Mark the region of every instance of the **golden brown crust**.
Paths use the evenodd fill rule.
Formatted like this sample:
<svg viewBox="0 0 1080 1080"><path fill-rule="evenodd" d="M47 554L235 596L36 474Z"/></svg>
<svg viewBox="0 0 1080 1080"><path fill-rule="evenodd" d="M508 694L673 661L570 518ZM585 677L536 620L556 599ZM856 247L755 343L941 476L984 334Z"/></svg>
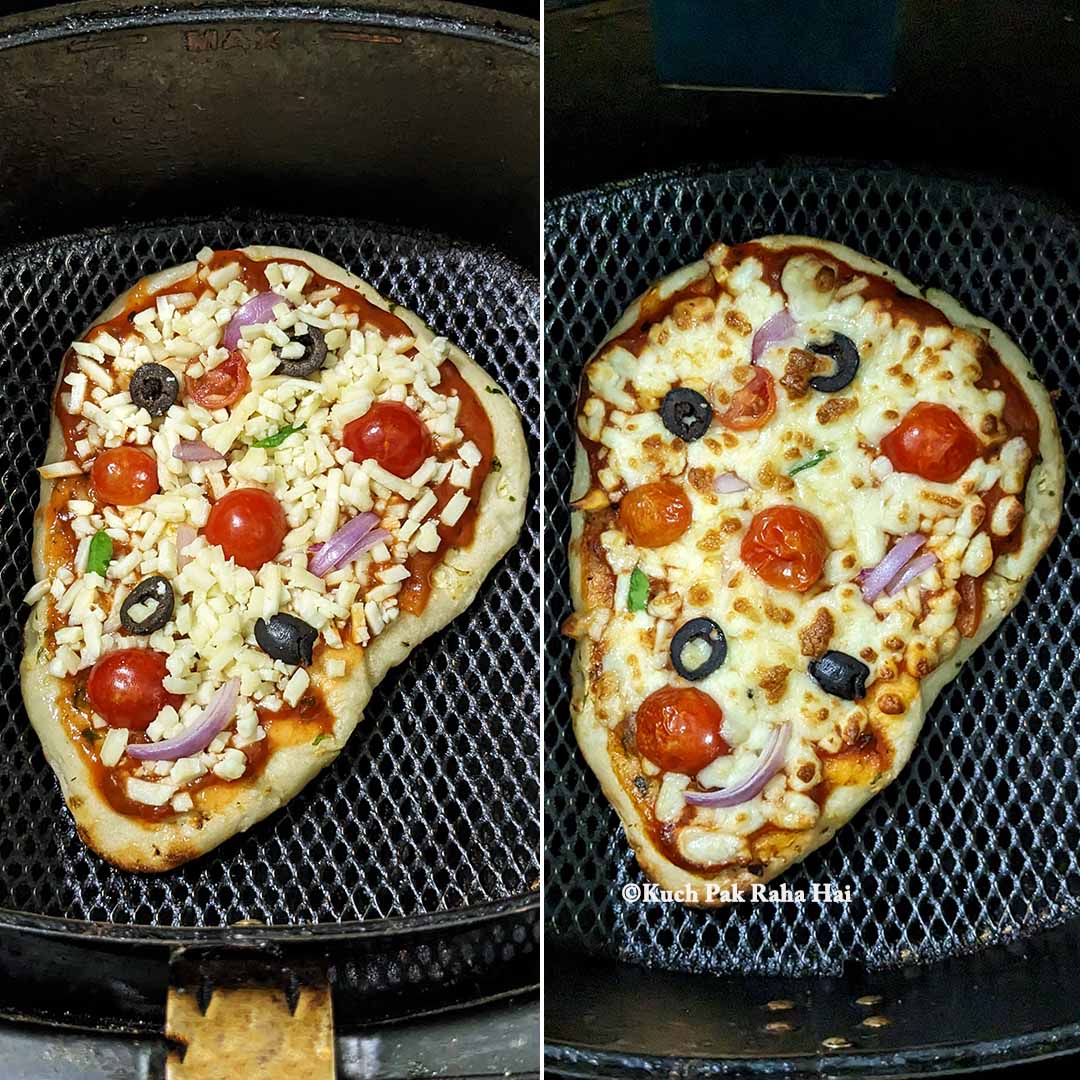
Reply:
<svg viewBox="0 0 1080 1080"><path fill-rule="evenodd" d="M27 620L21 674L24 703L84 842L104 858L125 870L154 872L167 870L205 853L269 815L296 795L319 771L334 760L361 719L372 692L388 671L470 605L487 574L516 541L524 519L530 467L519 415L507 395L485 392L494 379L461 350L451 345L449 358L480 400L492 424L495 452L503 468L489 475L481 493L474 541L466 548L451 549L434 576L434 587L422 615L402 614L364 650L357 649L344 679L329 679L319 663L309 669L313 686L320 691L333 720L333 738L278 748L255 778L215 786L213 814L191 812L154 823L117 812L97 789L89 762L72 740L60 716L56 698L63 683L47 672L47 659L40 654L48 608L47 596L36 604ZM290 258L304 262L321 275L355 289L385 311L389 303L369 285L321 256L295 249L256 245L242 250L253 259ZM149 276L118 297L91 325L105 322L124 310L133 292L155 293L189 277L197 265L191 263ZM33 561L36 578L45 577L45 514L55 481L42 480L34 533ZM64 459L64 440L54 413L44 464ZM393 313L408 324L419 341L430 341L433 333L418 317L397 307Z"/></svg>
<svg viewBox="0 0 1080 1080"><path fill-rule="evenodd" d="M908 762L925 716L937 695L1020 599L1025 585L1055 535L1060 514L1064 477L1064 453L1049 396L1016 345L992 324L967 312L956 300L936 291L923 292L895 270L843 246L807 237L775 236L757 242L774 250L813 247L839 258L858 271L883 277L909 296L927 299L953 323L984 335L1025 391L1040 421L1039 454L1026 486L1023 537L1017 552L1000 556L985 580L983 618L974 635L964 639L949 661L920 681L901 670L894 679L874 685L865 703L874 754L852 752L825 758L823 783L816 794L822 810L814 828L803 830L769 829L754 849L763 864L762 873L751 873L745 865L725 867L712 874L675 863L653 836L651 811L621 782L609 749L608 726L598 714L592 690L598 643L588 635L594 616L608 606L614 578L600 550L587 540L594 534L593 513L579 509L573 516L569 555L574 616L572 627L577 644L572 665L572 720L579 747L620 817L626 836L643 871L665 889L691 891L700 905L723 903L719 893L772 879L830 839L875 794L893 780ZM709 264L702 260L678 271L653 286L646 295L668 297L702 276ZM593 481L586 449L577 441L572 497L589 497ZM643 297L631 304L594 355L637 322ZM805 641L806 656L822 650L822 627ZM611 589L596 584L612 578Z"/></svg>

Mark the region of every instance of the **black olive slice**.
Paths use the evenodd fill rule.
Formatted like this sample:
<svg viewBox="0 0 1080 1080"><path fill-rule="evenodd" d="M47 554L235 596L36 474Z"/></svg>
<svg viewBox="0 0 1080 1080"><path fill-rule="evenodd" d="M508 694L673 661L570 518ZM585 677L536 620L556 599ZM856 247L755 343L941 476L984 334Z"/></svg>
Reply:
<svg viewBox="0 0 1080 1080"><path fill-rule="evenodd" d="M129 392L134 404L146 409L151 416L158 417L164 415L176 401L179 395L179 384L176 375L165 366L157 363L144 363L133 373L129 386Z"/></svg>
<svg viewBox="0 0 1080 1080"><path fill-rule="evenodd" d="M300 618L287 613L277 613L267 621L260 617L256 622L254 632L257 643L271 658L293 665L308 665L312 663L314 646L318 636L318 631Z"/></svg>
<svg viewBox="0 0 1080 1080"><path fill-rule="evenodd" d="M175 596L170 582L163 576L159 574L144 578L132 590L122 604L120 614L121 625L131 634L148 635L163 627L172 616L175 604ZM132 616L131 609L138 605L148 605L151 609L148 615L140 620Z"/></svg>
<svg viewBox="0 0 1080 1080"><path fill-rule="evenodd" d="M305 377L322 368L328 353L324 335L319 328L309 326L307 334L294 339L304 345L304 353L297 359L282 359L276 373L292 377Z"/></svg>
<svg viewBox="0 0 1080 1080"><path fill-rule="evenodd" d="M679 675L690 681L698 681L706 677L722 665L727 656L727 647L726 638L722 629L717 623L706 617L699 617L687 621L677 630L672 639L670 651L673 666ZM705 642L709 649L708 655L696 666L691 668L684 665L683 655L688 646L695 641Z"/></svg>
<svg viewBox="0 0 1080 1080"><path fill-rule="evenodd" d="M834 360L835 368L833 374L813 376L809 381L810 387L820 392L831 393L844 389L853 381L860 365L860 357L857 347L851 339L843 335L834 333L832 341L827 343L809 343L806 348L811 352Z"/></svg>
<svg viewBox="0 0 1080 1080"><path fill-rule="evenodd" d="M706 434L713 420L713 410L708 400L698 392L686 387L675 387L666 394L660 406L660 413L663 424L671 433L686 442L698 440Z"/></svg>
<svg viewBox="0 0 1080 1080"><path fill-rule="evenodd" d="M846 700L860 700L866 696L866 681L870 674L870 668L858 659L840 651L829 650L821 658L810 663L808 670L812 678L828 693Z"/></svg>

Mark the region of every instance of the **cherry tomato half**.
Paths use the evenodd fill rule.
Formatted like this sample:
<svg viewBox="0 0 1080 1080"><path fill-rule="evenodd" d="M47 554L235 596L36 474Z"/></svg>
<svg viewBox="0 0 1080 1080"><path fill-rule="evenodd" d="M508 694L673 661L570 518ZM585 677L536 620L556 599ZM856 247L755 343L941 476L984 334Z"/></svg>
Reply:
<svg viewBox="0 0 1080 1080"><path fill-rule="evenodd" d="M762 368L758 367L750 381L732 396L731 405L719 417L721 423L730 430L741 431L756 429L762 427L774 414L776 406L776 396L774 380L770 372Z"/></svg>
<svg viewBox="0 0 1080 1080"><path fill-rule="evenodd" d="M636 546L650 548L660 547L675 541L687 531L692 519L692 506L684 489L674 481L664 480L635 487L623 497L619 506L619 518Z"/></svg>
<svg viewBox="0 0 1080 1080"><path fill-rule="evenodd" d="M431 436L425 424L414 411L403 404L395 402L381 402L375 404L362 416L348 424L344 429L343 442L357 461L373 459L383 468L400 478L408 478L422 465L432 451Z"/></svg>
<svg viewBox="0 0 1080 1080"><path fill-rule="evenodd" d="M98 453L91 470L92 486L98 498L103 502L118 506L128 506L140 504L159 491L157 464L154 458L134 446L121 446Z"/></svg>
<svg viewBox="0 0 1080 1080"><path fill-rule="evenodd" d="M638 708L636 720L636 740L638 751L663 770L694 775L718 757L730 753L730 745L722 738L723 716L721 708L711 696L696 688L665 687L650 694Z"/></svg>
<svg viewBox="0 0 1080 1080"><path fill-rule="evenodd" d="M881 440L880 447L897 471L915 474L934 482L949 483L959 478L981 451L979 440L956 412L941 404L919 402L906 415L897 426Z"/></svg>
<svg viewBox="0 0 1080 1080"><path fill-rule="evenodd" d="M798 592L807 591L821 576L829 549L822 525L812 514L792 506L785 505L767 508L754 516L742 541L740 553L743 561L766 583L777 588Z"/></svg>
<svg viewBox="0 0 1080 1080"><path fill-rule="evenodd" d="M284 511L276 498L267 491L257 488L239 488L228 493L214 503L203 531L209 544L221 546L226 558L233 558L237 564L256 571L280 552L288 527Z"/></svg>
<svg viewBox="0 0 1080 1080"><path fill-rule="evenodd" d="M196 380L185 377L187 392L198 404L209 410L231 407L250 389L251 381L245 361L239 351L234 351L225 361Z"/></svg>
<svg viewBox="0 0 1080 1080"><path fill-rule="evenodd" d="M93 708L111 726L144 731L166 704L178 709L183 700L182 696L167 692L162 685L167 673L165 654L142 648L129 648L108 653L97 662L90 671L86 687L89 700Z"/></svg>

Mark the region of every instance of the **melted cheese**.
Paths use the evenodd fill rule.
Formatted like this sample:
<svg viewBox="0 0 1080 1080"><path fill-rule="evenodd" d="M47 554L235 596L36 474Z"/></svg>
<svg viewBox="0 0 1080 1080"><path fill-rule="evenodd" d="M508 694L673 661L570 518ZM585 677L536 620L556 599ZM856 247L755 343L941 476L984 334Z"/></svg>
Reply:
<svg viewBox="0 0 1080 1080"><path fill-rule="evenodd" d="M793 729L784 767L759 796L732 809L689 808L681 796L691 778L665 774L653 809L658 821L679 822L676 843L682 857L699 865L727 864L749 856L744 837L767 823L787 830L813 827L819 807L807 794L822 778L821 755L838 751L869 722L876 684L885 686L903 671L922 678L956 648L959 576L983 574L994 561L980 496L1000 478L1006 492L1022 490L1028 451L1023 439L1005 440L1003 393L978 388L980 335L947 325L923 328L863 297L864 276L838 289L826 255L795 254L782 270L782 293L770 287L757 258L744 258L729 268L719 247L699 269L716 277L717 293L680 302L651 328L637 358L616 340L587 365L578 423L581 435L593 445L591 482L616 503L630 488L662 479L677 479L693 504L692 526L676 541L658 549L637 548L617 521L600 535L600 550L616 580L614 609L599 635L601 663L589 690L599 719L613 728L631 716L647 695L669 684L688 685L673 672L668 653L671 633L688 619L705 614L724 628L729 652L721 668L693 684L713 697L724 711L724 737L733 749L695 777L705 789L734 785L752 773L775 726L789 721ZM704 393L720 414L750 377L752 335L786 303L799 325L792 340L773 344L758 360L776 379L777 413L759 430L736 433L715 422L704 437L687 444L667 431L657 411L665 393L679 385ZM740 559L740 543L755 512L778 504L793 504L817 516L831 548L821 583L806 594L778 590L762 581ZM976 433L985 451L958 481L942 485L896 471L876 447L919 400L947 404ZM828 395L783 383L793 347L828 339L834 331L856 342L862 363L852 384ZM859 572L878 564L897 537L918 530L939 561L897 594L866 602L855 580ZM851 703L828 694L810 677L803 640L817 619L830 633L813 651L838 650L862 659L871 669L869 700ZM636 567L650 577L650 602L645 612L626 611L630 575ZM717 494L712 482L723 473L734 473L750 485L744 492ZM824 450L821 463L791 475L792 467ZM644 773L660 771L643 759Z"/></svg>

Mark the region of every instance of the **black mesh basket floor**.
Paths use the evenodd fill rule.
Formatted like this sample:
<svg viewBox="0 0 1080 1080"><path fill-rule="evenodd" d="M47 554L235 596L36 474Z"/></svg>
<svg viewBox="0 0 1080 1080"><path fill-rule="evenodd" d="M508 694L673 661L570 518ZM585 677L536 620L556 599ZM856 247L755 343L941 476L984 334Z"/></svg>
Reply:
<svg viewBox="0 0 1080 1080"><path fill-rule="evenodd" d="M794 167L660 175L559 200L550 206L546 223L547 263L546 529L548 658L546 668L546 917L548 939L568 947L676 970L797 976L838 974L846 963L877 970L971 952L1060 923L1080 912L1080 818L1076 769L1079 622L1072 614L1080 595L1080 501L1071 479L1078 467L1080 304L1080 230L1068 217L1025 197L987 187L884 170ZM774 233L801 233L839 241L894 266L918 283L941 288L1012 334L1053 392L1067 454L1067 484L1061 530L1014 613L964 668L931 709L909 766L830 843L782 877L794 890L827 881L853 890L851 905L742 904L711 911L622 901L622 885L643 880L611 810L573 742L566 692L571 646L557 631L569 611L565 554L576 386L580 368L628 303L657 278L699 257L710 241L736 242Z"/></svg>
<svg viewBox="0 0 1080 1080"><path fill-rule="evenodd" d="M539 865L538 777L539 521L535 476L522 541L493 571L472 607L387 676L342 755L284 809L201 859L163 875L124 874L82 845L22 706L18 674L25 609L20 600L33 581L29 555L37 486L35 468L43 456L49 421L49 398L63 349L115 295L146 273L191 259L199 248L274 243L313 250L350 269L460 345L498 379L522 412L534 461L539 449L538 282L493 251L463 246L439 236L338 220L240 217L95 231L0 254L0 430L0 469L5 497L0 513L0 621L5 649L0 662L0 908L78 919L168 927L225 925L249 918L271 924L326 923L423 915L473 908L535 891Z"/></svg>

